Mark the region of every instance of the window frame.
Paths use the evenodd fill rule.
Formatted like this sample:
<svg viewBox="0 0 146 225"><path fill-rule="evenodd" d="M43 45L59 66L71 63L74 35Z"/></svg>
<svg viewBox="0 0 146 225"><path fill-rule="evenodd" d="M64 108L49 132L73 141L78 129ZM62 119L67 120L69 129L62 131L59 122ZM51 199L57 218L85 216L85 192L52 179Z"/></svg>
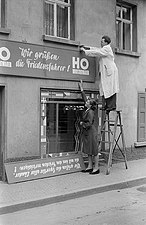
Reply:
<svg viewBox="0 0 146 225"><path fill-rule="evenodd" d="M116 31L117 47L115 48L115 52L118 53L122 54L131 55L137 57L141 56L140 55L137 50L138 46L137 33L137 5L129 3L129 2L122 1L118 0L116 3L116 9L117 7L117 6L121 8L120 13L120 17L116 15L116 27L117 25L117 20L119 23L119 21L121 22L120 35L121 36L117 35L117 28ZM123 24L130 24L130 50L128 49L124 49L123 46ZM129 8L130 10L130 18L128 19L124 19L122 15L124 8ZM134 18L133 13L136 9L136 21ZM133 23L135 23L136 27L136 28L135 32L133 29L134 29ZM133 42L135 39L136 37L136 41L134 44ZM119 37L119 41L118 39Z"/></svg>
<svg viewBox="0 0 146 225"><path fill-rule="evenodd" d="M6 24L6 20L5 16L6 12L6 1L4 0L0 0L0 28L5 28Z"/></svg>
<svg viewBox="0 0 146 225"><path fill-rule="evenodd" d="M6 16L7 10L7 0L0 0L0 4L1 6L0 11L1 9L0 16L0 34L7 35L9 35L11 31L11 30L7 28L7 23L6 18L7 14Z"/></svg>
<svg viewBox="0 0 146 225"><path fill-rule="evenodd" d="M44 35L51 38L63 39L64 40L71 40L71 23L70 25L71 19L70 20L71 15L71 0L67 0L69 1L69 3L63 2L60 0L44 0ZM64 7L68 7L68 32L67 36L68 36L67 38L63 37L61 37L57 36L57 6L60 5ZM46 24L45 13L45 5L46 3L54 5L54 35L52 35L46 34L46 29L45 22Z"/></svg>

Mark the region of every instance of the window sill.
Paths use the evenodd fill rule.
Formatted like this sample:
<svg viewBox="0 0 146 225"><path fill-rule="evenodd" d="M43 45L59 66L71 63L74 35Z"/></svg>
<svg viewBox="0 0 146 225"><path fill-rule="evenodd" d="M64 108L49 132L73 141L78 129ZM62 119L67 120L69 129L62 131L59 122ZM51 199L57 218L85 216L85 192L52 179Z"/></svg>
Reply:
<svg viewBox="0 0 146 225"><path fill-rule="evenodd" d="M146 142L135 142L134 145L136 147L145 147L146 146Z"/></svg>
<svg viewBox="0 0 146 225"><path fill-rule="evenodd" d="M11 30L7 28L1 28L0 26L0 34L9 35L11 32Z"/></svg>
<svg viewBox="0 0 146 225"><path fill-rule="evenodd" d="M135 57L139 57L142 55L140 53L136 52L134 52L126 50L120 50L122 49L115 48L115 53L117 54L131 56Z"/></svg>
<svg viewBox="0 0 146 225"><path fill-rule="evenodd" d="M64 39L62 38L52 37L47 35L43 35L43 40L49 42L53 42L62 44L73 45L77 47L80 45L80 42L75 41L71 40Z"/></svg>

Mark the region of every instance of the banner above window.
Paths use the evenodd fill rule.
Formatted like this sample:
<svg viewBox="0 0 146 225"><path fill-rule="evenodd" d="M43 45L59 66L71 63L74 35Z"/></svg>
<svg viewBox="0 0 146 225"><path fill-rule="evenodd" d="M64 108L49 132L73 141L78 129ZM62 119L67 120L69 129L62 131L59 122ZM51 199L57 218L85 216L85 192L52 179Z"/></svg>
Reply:
<svg viewBox="0 0 146 225"><path fill-rule="evenodd" d="M58 45L55 47L37 45L17 42L8 41L4 41L0 40L0 73L6 75L12 75L32 77L36 77L48 79L55 79L74 80L78 80L82 79L85 81L89 81L94 82L95 75L96 71L96 64L94 58L88 57L81 53L77 50L73 50L58 48L57 49Z"/></svg>

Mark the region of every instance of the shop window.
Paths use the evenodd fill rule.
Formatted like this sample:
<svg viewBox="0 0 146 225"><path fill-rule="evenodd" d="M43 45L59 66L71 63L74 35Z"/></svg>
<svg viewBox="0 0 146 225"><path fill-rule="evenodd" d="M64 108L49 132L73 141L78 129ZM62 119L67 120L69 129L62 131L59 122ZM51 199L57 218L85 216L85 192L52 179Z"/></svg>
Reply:
<svg viewBox="0 0 146 225"><path fill-rule="evenodd" d="M74 40L74 0L45 0L44 5L44 27L45 35L51 36L54 37L63 38L71 40Z"/></svg>
<svg viewBox="0 0 146 225"><path fill-rule="evenodd" d="M5 27L5 2L6 4L5 0L0 0L0 27L3 28Z"/></svg>
<svg viewBox="0 0 146 225"><path fill-rule="evenodd" d="M137 8L136 6L125 2L120 0L117 1L116 10L116 32L117 48L123 50L134 52L137 52Z"/></svg>
<svg viewBox="0 0 146 225"><path fill-rule="evenodd" d="M66 92L60 91L42 90L41 93L41 155L48 155L52 157L70 154L71 153L76 152L81 150L81 132L80 121L82 117L84 108L84 103L82 99L81 93L70 91ZM91 97L91 94L86 94L86 95Z"/></svg>
<svg viewBox="0 0 146 225"><path fill-rule="evenodd" d="M46 122L47 120L46 129L47 149L47 153L57 153L70 152L75 151L75 137L77 137L75 123L76 125L77 119L79 122L80 118L79 115L80 115L77 111L70 108L70 106L78 107L77 103L73 105L72 103L50 103L46 104ZM79 128L79 123L78 126Z"/></svg>
<svg viewBox="0 0 146 225"><path fill-rule="evenodd" d="M41 94L41 154L48 154L51 156L57 156L61 154L65 154L69 152L74 152L79 150L80 135L81 135L79 123L83 113L84 105L82 98L80 93L72 93L70 91L66 99L64 99L62 92L42 91ZM59 97L62 95L62 98Z"/></svg>

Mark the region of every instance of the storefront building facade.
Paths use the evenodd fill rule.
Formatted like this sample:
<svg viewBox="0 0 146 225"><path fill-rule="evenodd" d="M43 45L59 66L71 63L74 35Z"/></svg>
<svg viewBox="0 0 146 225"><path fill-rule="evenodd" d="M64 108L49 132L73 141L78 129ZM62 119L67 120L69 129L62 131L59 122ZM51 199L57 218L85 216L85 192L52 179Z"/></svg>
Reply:
<svg viewBox="0 0 146 225"><path fill-rule="evenodd" d="M83 107L83 103L78 85L80 79L84 80L84 87L86 94L93 98L98 98L98 67L97 59L88 57L81 53L79 47L81 44L93 46L100 46L100 39L105 34L109 35L112 40L112 47L115 49L116 55L115 61L119 69L120 87L120 92L118 98L118 106L122 109L123 115L123 121L125 128L127 145L130 146L138 141L138 132L143 132L142 124L137 120L138 112L138 93L145 91L143 71L146 69L143 62L146 57L146 48L140 44L145 40L144 20L141 15L146 9L145 1L124 1L106 0L102 1L76 0L55 1L51 0L26 0L19 3L19 1L1 0L0 57L0 135L1 144L0 147L1 175L1 179L5 180L5 168L10 183L42 177L56 175L81 169L82 165L82 160L77 152L80 151L80 133L79 122L82 115ZM141 29L138 25L139 19L137 19L137 29L133 31L132 35L137 35L138 40L135 44L135 38L130 41L128 35L120 39L124 42L118 41L123 44L118 46L116 40L117 40L116 31L120 32L121 25L125 20L122 16L132 15L132 10L136 12L137 18L141 18ZM130 17L125 29L130 30L129 25L131 20L135 21L135 17ZM96 117L98 128L98 111ZM141 108L138 113L141 117ZM129 46L134 46L132 50Z"/></svg>
<svg viewBox="0 0 146 225"><path fill-rule="evenodd" d="M35 160L41 158L46 158L59 157L65 157L64 160L69 156L69 153L76 153L74 157L77 161L77 152L79 152L79 144L80 128L79 124L83 111L84 105L78 85L80 79L93 83L95 75L95 59L88 58L83 55L81 55L78 49L63 49L60 45L48 46L35 45L24 43L9 41L5 41L1 40L1 69L3 76L3 86L4 97L2 99L3 104L2 109L5 105L6 110L1 112L5 116L7 128L4 137L7 137L7 149L11 149L4 153L6 153L7 162L11 163L13 161L12 165L13 169L17 166L19 161L30 159ZM29 171L21 171L14 174L18 181L27 177ZM86 91L86 94L93 98L98 98L98 90ZM66 82L74 84L74 86L68 88L62 84ZM54 176L53 167L50 168L52 169L48 172L41 169L42 173L50 173ZM36 161L35 168L41 164ZM9 165L6 162L6 172ZM70 170L68 165L66 173ZM5 82L5 75L7 78L7 82ZM71 158L73 161L73 154L71 154ZM30 165L34 165L32 160ZM8 178L9 176L9 168L8 170ZM26 162L24 163L26 168ZM11 165L10 170L12 171ZM54 80L54 85L52 86Z"/></svg>

